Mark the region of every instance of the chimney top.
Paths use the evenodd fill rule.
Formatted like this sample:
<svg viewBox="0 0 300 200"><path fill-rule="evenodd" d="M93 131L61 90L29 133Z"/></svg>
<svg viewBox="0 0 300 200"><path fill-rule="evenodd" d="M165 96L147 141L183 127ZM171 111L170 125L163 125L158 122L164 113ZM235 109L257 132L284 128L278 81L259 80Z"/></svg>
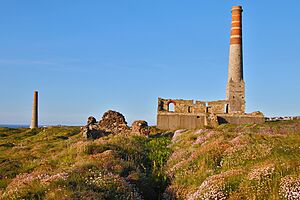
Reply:
<svg viewBox="0 0 300 200"><path fill-rule="evenodd" d="M243 11L242 6L232 6L232 10L230 11L241 11L242 12Z"/></svg>

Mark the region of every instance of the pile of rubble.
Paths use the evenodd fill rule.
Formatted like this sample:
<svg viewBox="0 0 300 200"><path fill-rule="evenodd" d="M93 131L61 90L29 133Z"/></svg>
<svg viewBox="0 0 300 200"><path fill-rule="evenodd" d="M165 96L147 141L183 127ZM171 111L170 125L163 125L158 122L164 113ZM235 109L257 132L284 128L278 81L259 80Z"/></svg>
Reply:
<svg viewBox="0 0 300 200"><path fill-rule="evenodd" d="M128 128L127 123L124 116L120 113L115 111L110 110L104 113L102 118L99 122L99 128L106 131L107 132L111 132L116 134L122 132L127 131L129 130L129 126Z"/></svg>
<svg viewBox="0 0 300 200"><path fill-rule="evenodd" d="M87 125L81 128L81 134L82 134L84 138L89 139L96 139L107 135L110 133L103 131L105 130L100 129L98 124L96 120L93 116L90 116L87 121Z"/></svg>
<svg viewBox="0 0 300 200"><path fill-rule="evenodd" d="M136 120L138 121L134 121L131 128L131 132L137 134L148 136L150 131L149 130L148 123L146 121L142 120Z"/></svg>
<svg viewBox="0 0 300 200"><path fill-rule="evenodd" d="M127 123L124 116L120 113L115 111L110 110L106 112L105 112L99 122L92 116L89 117L87 121L87 125L81 128L81 133L85 139L95 139L112 134L120 134L118 133L127 134L135 134L144 135L148 136L149 134L148 124L146 121L140 120L133 122L131 130L127 125Z"/></svg>

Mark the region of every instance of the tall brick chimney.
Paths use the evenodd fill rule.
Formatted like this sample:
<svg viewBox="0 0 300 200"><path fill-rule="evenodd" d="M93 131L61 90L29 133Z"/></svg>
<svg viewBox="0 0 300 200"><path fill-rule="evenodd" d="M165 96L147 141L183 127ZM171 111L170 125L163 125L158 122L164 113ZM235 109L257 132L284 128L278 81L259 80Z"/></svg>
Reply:
<svg viewBox="0 0 300 200"><path fill-rule="evenodd" d="M36 128L38 128L38 91L34 91L33 103L32 108L32 118L30 127L31 129Z"/></svg>
<svg viewBox="0 0 300 200"><path fill-rule="evenodd" d="M243 62L242 39L242 11L243 11L241 6L233 6L231 11L232 13L230 40L229 64L228 67L228 80L226 92L226 96L229 101L229 113L245 113L245 86L243 78Z"/></svg>

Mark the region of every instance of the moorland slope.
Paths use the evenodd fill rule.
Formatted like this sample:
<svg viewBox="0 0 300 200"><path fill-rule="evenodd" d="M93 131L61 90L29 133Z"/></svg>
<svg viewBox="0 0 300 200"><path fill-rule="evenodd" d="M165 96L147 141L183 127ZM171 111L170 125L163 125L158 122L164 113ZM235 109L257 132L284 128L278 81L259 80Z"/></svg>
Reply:
<svg viewBox="0 0 300 200"><path fill-rule="evenodd" d="M289 121L271 122L260 125L222 125L216 128L209 128L191 131L185 130L179 130L174 133L170 132L162 132L152 127L150 137L134 135L114 134L94 140L85 140L80 133L80 127L51 127L35 129L16 129L0 128L0 199L300 199L300 120Z"/></svg>

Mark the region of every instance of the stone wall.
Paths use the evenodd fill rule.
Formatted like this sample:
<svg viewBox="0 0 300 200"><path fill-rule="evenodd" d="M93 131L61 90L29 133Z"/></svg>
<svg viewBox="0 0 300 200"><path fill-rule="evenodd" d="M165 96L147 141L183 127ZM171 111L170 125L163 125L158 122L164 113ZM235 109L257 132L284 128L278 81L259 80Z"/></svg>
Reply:
<svg viewBox="0 0 300 200"><path fill-rule="evenodd" d="M198 114L200 115L194 114L189 114L169 113L162 113L157 115L157 128L161 129L162 130L169 130L188 129L195 129L204 127L206 116L205 114Z"/></svg>
<svg viewBox="0 0 300 200"><path fill-rule="evenodd" d="M261 114L257 115L249 114L208 114L210 113L204 114L191 114L173 113L169 113L159 113L157 116L157 129L165 130L191 129L189 130L195 129L202 128L206 126L210 126L214 127L224 123L237 124L260 124L265 122L265 117Z"/></svg>
<svg viewBox="0 0 300 200"><path fill-rule="evenodd" d="M226 109L228 106L228 101L224 100L219 100L217 101L213 101L207 102L208 108L207 114L208 113L212 113L217 114L224 113L228 113L228 109Z"/></svg>
<svg viewBox="0 0 300 200"><path fill-rule="evenodd" d="M165 99L159 98L158 101L158 113L172 112L177 113L197 114L214 113L226 113L226 105L227 107L229 103L227 100L209 101L208 102L202 101L187 100L179 99ZM174 106L174 111L170 111L170 105L173 104Z"/></svg>
<svg viewBox="0 0 300 200"><path fill-rule="evenodd" d="M205 126L216 126L223 123L238 124L245 124L262 123L266 120L261 112L255 112L250 114L246 114L239 109L245 110L244 109L243 87L238 86L237 91L241 91L239 98L234 96L232 96L231 100L204 101L200 101L177 99L165 99L159 98L158 101L157 128L164 130L191 129L203 128ZM170 104L174 104L174 110L170 111Z"/></svg>
<svg viewBox="0 0 300 200"><path fill-rule="evenodd" d="M265 119L263 115L260 115L254 116L250 114L244 114L242 115L219 115L217 116L218 120L218 123L221 124L227 123L232 124L260 124L265 122Z"/></svg>
<svg viewBox="0 0 300 200"><path fill-rule="evenodd" d="M196 111L196 110L200 110L202 109L198 109L197 106L201 106L200 103L196 104L195 104L193 100L172 99L165 99L159 98L158 101L158 112L166 112L185 113L192 113ZM173 104L174 106L174 111L171 111L170 109L170 105Z"/></svg>

